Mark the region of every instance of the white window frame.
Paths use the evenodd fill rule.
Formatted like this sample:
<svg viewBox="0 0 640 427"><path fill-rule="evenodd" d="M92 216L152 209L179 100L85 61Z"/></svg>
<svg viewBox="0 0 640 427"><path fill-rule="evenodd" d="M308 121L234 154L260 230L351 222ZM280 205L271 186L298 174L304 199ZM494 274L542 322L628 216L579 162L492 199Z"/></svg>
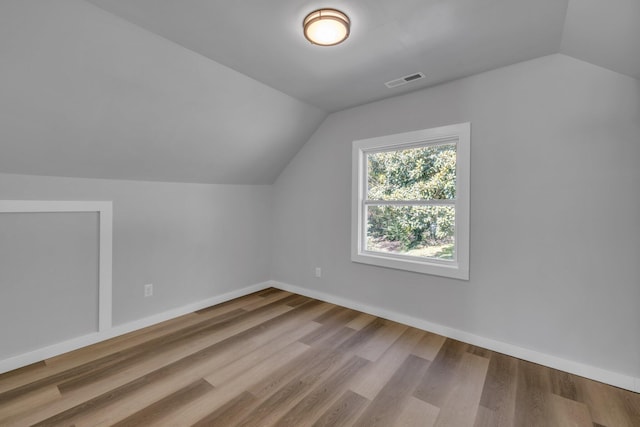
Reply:
<svg viewBox="0 0 640 427"><path fill-rule="evenodd" d="M396 269L441 276L464 280L469 280L469 221L470 199L470 134L471 126L469 122L353 141L352 152L352 188L351 261ZM442 260L379 252L367 251L365 246L366 226L367 165L366 158L367 153L405 149L447 143L456 143L456 199L446 203L455 207L455 258L451 260ZM429 202L430 205L437 205L437 202Z"/></svg>

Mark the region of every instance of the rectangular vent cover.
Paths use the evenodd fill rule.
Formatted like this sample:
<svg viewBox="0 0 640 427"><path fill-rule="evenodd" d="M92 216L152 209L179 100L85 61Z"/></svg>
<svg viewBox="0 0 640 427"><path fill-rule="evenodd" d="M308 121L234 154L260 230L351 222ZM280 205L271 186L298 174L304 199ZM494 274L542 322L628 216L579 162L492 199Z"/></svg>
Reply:
<svg viewBox="0 0 640 427"><path fill-rule="evenodd" d="M400 86L419 79L425 78L425 75L421 72L419 72L386 82L385 84L388 88L392 88Z"/></svg>

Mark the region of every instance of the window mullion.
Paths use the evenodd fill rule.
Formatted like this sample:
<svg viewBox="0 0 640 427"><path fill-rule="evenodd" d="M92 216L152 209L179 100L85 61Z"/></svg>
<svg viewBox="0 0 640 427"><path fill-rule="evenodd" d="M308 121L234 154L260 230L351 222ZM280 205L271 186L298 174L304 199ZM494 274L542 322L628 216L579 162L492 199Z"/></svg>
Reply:
<svg viewBox="0 0 640 427"><path fill-rule="evenodd" d="M378 206L390 205L405 206L429 206L433 205L438 206L455 206L456 202L456 199L432 199L410 200L374 200L368 199L363 201L364 205L367 206L377 205Z"/></svg>

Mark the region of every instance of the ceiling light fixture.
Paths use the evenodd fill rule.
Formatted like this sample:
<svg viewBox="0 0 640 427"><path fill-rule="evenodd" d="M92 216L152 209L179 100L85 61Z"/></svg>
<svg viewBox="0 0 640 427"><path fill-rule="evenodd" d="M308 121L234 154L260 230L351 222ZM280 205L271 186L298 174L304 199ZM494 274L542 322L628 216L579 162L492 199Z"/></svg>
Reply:
<svg viewBox="0 0 640 427"><path fill-rule="evenodd" d="M331 46L336 45L346 40L350 32L350 20L348 16L342 12L334 9L319 9L308 14L303 21L304 35L312 44L324 46Z"/></svg>

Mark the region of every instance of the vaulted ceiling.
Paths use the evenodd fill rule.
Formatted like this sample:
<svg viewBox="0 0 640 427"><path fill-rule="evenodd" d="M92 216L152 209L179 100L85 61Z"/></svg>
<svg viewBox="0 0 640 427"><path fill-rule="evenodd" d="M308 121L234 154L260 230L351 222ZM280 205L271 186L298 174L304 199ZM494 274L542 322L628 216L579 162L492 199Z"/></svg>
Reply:
<svg viewBox="0 0 640 427"><path fill-rule="evenodd" d="M93 3L138 25L294 97L329 111L334 111L541 56L562 51L640 79L640 0L484 0L363 0L349 1L249 0L234 2L223 0L88 0ZM301 23L307 13L319 6L335 7L347 13L353 22L351 37L343 44L332 48L312 46L301 35ZM425 73L426 79L402 88L389 89L383 84L387 81L418 72Z"/></svg>
<svg viewBox="0 0 640 427"><path fill-rule="evenodd" d="M187 182L250 184L270 184L329 113L548 54L563 53L640 79L640 0L393 0L315 1L265 0L2 0L0 6L0 172ZM301 22L306 13L324 6L344 10L352 20L352 35L344 44L329 48L310 45L301 35ZM425 78L390 90L384 82L421 71Z"/></svg>

